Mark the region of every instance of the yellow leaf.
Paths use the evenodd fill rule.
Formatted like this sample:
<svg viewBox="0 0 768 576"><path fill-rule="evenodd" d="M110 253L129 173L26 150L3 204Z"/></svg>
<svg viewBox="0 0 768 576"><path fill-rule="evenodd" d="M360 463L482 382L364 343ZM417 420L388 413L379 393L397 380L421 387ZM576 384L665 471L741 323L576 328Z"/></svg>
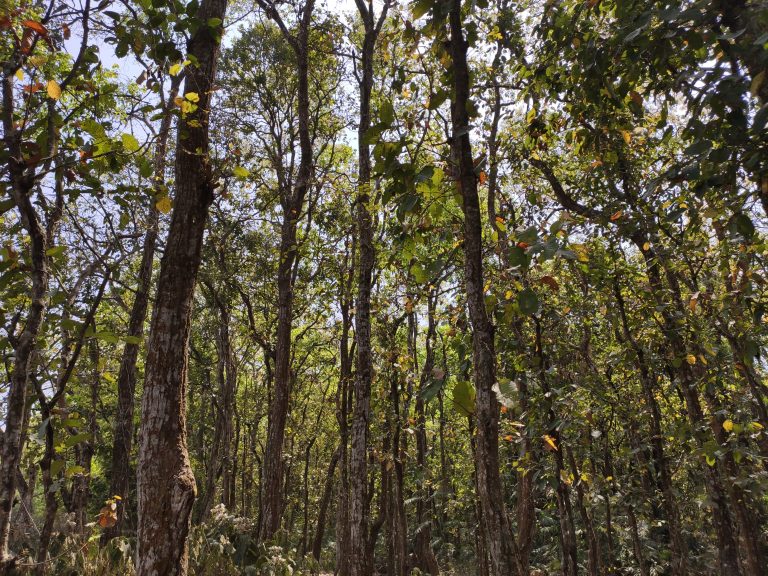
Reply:
<svg viewBox="0 0 768 576"><path fill-rule="evenodd" d="M555 439L549 435L546 434L542 436L542 438L551 449L556 451L558 448L556 444Z"/></svg>
<svg viewBox="0 0 768 576"><path fill-rule="evenodd" d="M645 242L643 245L643 251L648 251L650 248L650 244L649 242Z"/></svg>
<svg viewBox="0 0 768 576"><path fill-rule="evenodd" d="M727 432L731 432L733 430L734 424L730 419L726 419L722 424L723 429L727 431Z"/></svg>
<svg viewBox="0 0 768 576"><path fill-rule="evenodd" d="M622 136L626 144L630 144L631 142L632 136L630 132L628 131L621 131Z"/></svg>
<svg viewBox="0 0 768 576"><path fill-rule="evenodd" d="M185 94L185 99L191 102L195 102L195 103L199 102L200 99L198 94L194 92L189 92Z"/></svg>
<svg viewBox="0 0 768 576"><path fill-rule="evenodd" d="M763 430L764 428L764 427L761 423L757 422L753 422L752 421L751 426L754 430Z"/></svg>
<svg viewBox="0 0 768 576"><path fill-rule="evenodd" d="M60 98L62 92L60 87L58 83L54 80L49 80L47 83L47 93L50 98L56 100Z"/></svg>
<svg viewBox="0 0 768 576"><path fill-rule="evenodd" d="M16 71L15 76L19 81L23 81L24 77L24 74L22 69L20 68Z"/></svg>
<svg viewBox="0 0 768 576"><path fill-rule="evenodd" d="M693 365L696 364L697 360L696 356L692 354L688 354L686 357L686 360L689 365Z"/></svg>
<svg viewBox="0 0 768 576"><path fill-rule="evenodd" d="M33 55L28 58L28 62L34 66L39 67L43 65L47 62L47 57L43 55Z"/></svg>
<svg viewBox="0 0 768 576"><path fill-rule="evenodd" d="M170 76L174 76L178 75L181 70L182 66L180 63L176 63L169 68L169 73L172 75Z"/></svg>
<svg viewBox="0 0 768 576"><path fill-rule="evenodd" d="M155 205L158 210L164 214L168 214L171 211L172 205L170 198L167 196L163 196Z"/></svg>
<svg viewBox="0 0 768 576"><path fill-rule="evenodd" d="M174 99L174 104L178 106L182 106L183 102L184 104L184 100L182 97L178 96L177 95Z"/></svg>

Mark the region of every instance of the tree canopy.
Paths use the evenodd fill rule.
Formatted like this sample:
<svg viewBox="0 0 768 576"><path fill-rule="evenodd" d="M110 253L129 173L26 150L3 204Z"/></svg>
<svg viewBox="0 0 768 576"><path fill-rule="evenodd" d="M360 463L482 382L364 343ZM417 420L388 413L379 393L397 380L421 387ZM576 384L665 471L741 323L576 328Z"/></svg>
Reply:
<svg viewBox="0 0 768 576"><path fill-rule="evenodd" d="M272 575L683 576L762 576L768 559L768 272L768 4L763 0L361 0L329 3L305 0L5 0L0 7L2 83L0 177L0 574Z"/></svg>

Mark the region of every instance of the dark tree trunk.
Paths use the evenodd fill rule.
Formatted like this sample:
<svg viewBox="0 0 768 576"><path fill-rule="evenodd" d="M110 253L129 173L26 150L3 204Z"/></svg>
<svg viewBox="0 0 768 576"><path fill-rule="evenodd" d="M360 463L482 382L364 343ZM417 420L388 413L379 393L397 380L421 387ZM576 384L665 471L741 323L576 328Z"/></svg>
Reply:
<svg viewBox="0 0 768 576"><path fill-rule="evenodd" d="M91 473L92 461L97 440L98 428L96 411L98 406L101 383L100 355L99 351L98 340L92 339L89 344L90 361L92 369L90 387L90 405L88 415L88 440L76 447L76 464L82 467L83 472L74 476L72 490L72 511L74 512L77 531L81 534L86 534L87 530L86 525L88 521L87 510L91 492Z"/></svg>
<svg viewBox="0 0 768 576"><path fill-rule="evenodd" d="M358 251L357 276L357 293L355 305L356 371L354 381L354 405L351 434L351 445L349 471L350 490L349 509L349 534L350 576L368 576L373 571L373 560L369 544L370 540L368 478L368 440L372 375L371 328L371 294L375 252L373 232L373 219L369 206L371 199L371 162L367 134L371 124L371 95L373 87L373 59L375 44L386 14L389 3L385 2L378 21L374 17L372 4L367 4L362 0L355 0L364 26L364 35L361 56L360 101L358 135L358 176L356 206L356 226Z"/></svg>
<svg viewBox="0 0 768 576"><path fill-rule="evenodd" d="M658 474L658 482L663 498L663 502L672 556L672 575L677 576L685 576L687 572L688 557L681 530L679 512L668 460L665 454L663 436L661 426L661 413L654 392L655 384L647 363L644 349L639 344L630 330L623 297L618 282L614 281L614 293L617 303L624 337L630 344L635 354L636 365L640 375L641 385L646 406L649 411L652 438L651 443L654 460L654 466Z"/></svg>
<svg viewBox="0 0 768 576"><path fill-rule="evenodd" d="M29 303L25 312L24 328L14 345L14 357L7 395L3 439L0 447L2 451L0 461L0 570L11 566L12 556L8 548L12 507L17 487L17 470L20 462L24 439L21 434L26 416L27 396L37 342L48 304L49 268L46 253L49 243L45 229L29 197L35 181L34 174L26 170L21 147L22 130L14 127L14 77L11 72L2 79L4 144L8 154L7 168L11 184L9 192L19 214L21 223L30 240L29 253L31 284L29 291Z"/></svg>
<svg viewBox="0 0 768 576"><path fill-rule="evenodd" d="M470 128L467 106L470 99L469 72L467 62L467 43L464 38L461 17L461 0L452 0L450 4L450 48L453 65L453 93L451 107L453 160L457 165L457 184L462 197L462 207L464 215L464 280L472 328L474 381L476 392L475 414L477 430L477 444L475 453L478 497L482 514L482 527L488 548L491 576L506 576L516 571L518 557L516 543L505 508L498 461L499 405L492 388L496 380L494 329L485 307L482 253L482 228L477 183L469 134Z"/></svg>
<svg viewBox="0 0 768 576"><path fill-rule="evenodd" d="M337 418L340 436L339 491L339 500L337 508L336 530L337 552L336 557L338 576L349 576L350 568L350 492L349 469L349 418L351 411L352 381L353 383L352 368L353 360L350 345L350 333L352 326L350 311L352 304L352 287L354 276L351 264L354 260L355 247L354 242L345 255L345 267L340 279L339 305L342 320L339 344L340 367L339 384L336 401L337 405Z"/></svg>
<svg viewBox="0 0 768 576"><path fill-rule="evenodd" d="M187 574L188 557L186 541L190 525L190 516L196 493L196 487L186 445L187 348L189 339L192 304L208 209L213 199L215 185L209 158L209 114L222 28L201 25L189 41L188 52L198 63L186 69L185 92L196 92L199 98L198 109L180 120L176 156L176 190L173 213L166 246L161 265L149 337L143 398L138 463L138 545L136 570L138 576L174 576ZM197 14L199 21L224 20L227 0L203 0Z"/></svg>
<svg viewBox="0 0 768 576"><path fill-rule="evenodd" d="M297 226L304 207L304 200L312 183L313 173L313 154L310 131L309 66L309 36L315 0L308 0L302 8L298 32L295 37L284 34L296 53L298 82L298 130L301 155L297 181L291 190L284 191L281 201L283 214L278 272L278 320L275 351L274 390L270 405L267 438L262 475L262 505L259 519L259 541L264 542L273 539L280 527L283 508L282 492L283 484L283 448L285 429L290 403L291 376L290 361L292 350L291 334L293 323L293 300L294 268L298 259ZM269 13L274 18L279 18L275 9Z"/></svg>
<svg viewBox="0 0 768 576"><path fill-rule="evenodd" d="M585 530L588 549L588 574L591 576L599 576L602 574L601 569L601 553L591 516L585 504L585 494L580 470L577 465L571 449L569 447L565 447L569 464L574 480L573 480L576 490L578 510Z"/></svg>
<svg viewBox="0 0 768 576"><path fill-rule="evenodd" d="M320 502L317 521L312 546L312 555L316 561L320 561L323 540L327 513L333 491L335 470L339 462L343 446L339 445L334 452L329 464L324 487Z"/></svg>

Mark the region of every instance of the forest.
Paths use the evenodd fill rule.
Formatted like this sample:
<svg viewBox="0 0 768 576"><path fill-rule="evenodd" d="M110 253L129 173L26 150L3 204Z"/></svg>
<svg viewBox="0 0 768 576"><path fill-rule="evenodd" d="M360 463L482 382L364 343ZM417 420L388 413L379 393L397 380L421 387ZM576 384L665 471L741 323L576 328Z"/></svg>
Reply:
<svg viewBox="0 0 768 576"><path fill-rule="evenodd" d="M761 0L4 0L0 4L1 91L0 219L0 575L255 576L766 576L768 570L768 2Z"/></svg>

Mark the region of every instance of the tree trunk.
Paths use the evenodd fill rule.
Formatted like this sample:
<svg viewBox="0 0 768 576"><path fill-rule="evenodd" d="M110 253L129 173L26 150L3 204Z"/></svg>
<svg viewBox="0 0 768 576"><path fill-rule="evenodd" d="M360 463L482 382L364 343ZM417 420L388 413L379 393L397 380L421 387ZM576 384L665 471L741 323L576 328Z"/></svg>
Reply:
<svg viewBox="0 0 768 576"><path fill-rule="evenodd" d="M212 201L215 187L209 157L209 114L222 26L200 26L189 41L188 52L198 64L186 68L185 90L199 94L198 109L180 120L176 156L176 192L171 223L158 281L157 296L152 318L146 363L138 462L138 545L136 570L138 576L174 576L187 574L188 557L186 540L190 524L190 516L196 493L196 487L186 445L187 348L189 339L192 304L208 209ZM223 22L228 0L203 0L197 14L199 21L209 22L213 19Z"/></svg>
<svg viewBox="0 0 768 576"><path fill-rule="evenodd" d="M370 151L366 136L371 124L371 96L373 85L373 59L375 43L389 3L385 3L378 23L374 21L373 8L362 0L355 0L365 28L361 57L360 104L358 136L358 176L356 206L356 227L359 256L357 266L357 293L355 305L356 371L354 382L354 401L349 472L350 488L349 511L349 530L350 576L369 576L373 569L373 558L369 554L369 506L367 458L372 374L371 331L371 299L372 279L375 257L372 216L369 207L371 200L371 168Z"/></svg>
<svg viewBox="0 0 768 576"><path fill-rule="evenodd" d="M113 434L114 438L111 457L110 496L120 495L115 525L103 531L102 544L119 535L131 521L131 514L134 510L132 500L131 480L134 476L131 472L131 455L133 442L136 374L136 366L141 344L134 341L125 344L121 358L117 382L118 405ZM147 212L147 228L143 241L137 288L130 314L127 334L131 339L143 337L152 280L152 272L158 233L159 217L153 197ZM175 76L172 81L158 135L157 145L155 150L153 175L155 197L159 194L160 188L165 182L167 147L173 115L169 109L178 93L181 76Z"/></svg>
<svg viewBox="0 0 768 576"><path fill-rule="evenodd" d="M649 411L652 438L651 443L654 460L654 466L657 471L659 487L662 493L665 518L668 528L670 545L672 557L672 576L685 576L687 572L688 557L687 548L684 543L681 531L679 512L668 460L665 453L663 436L661 426L661 413L654 393L655 383L646 361L645 352L634 337L629 327L624 300L618 283L615 279L613 287L621 322L622 330L625 338L630 344L635 354L636 365L639 372L641 385L646 406Z"/></svg>
<svg viewBox="0 0 768 576"><path fill-rule="evenodd" d="M339 445L334 452L328 467L323 493L320 502L316 527L312 545L312 555L316 561L320 561L323 540L327 513L333 491L335 470L339 462L343 446Z"/></svg>
<svg viewBox="0 0 768 576"><path fill-rule="evenodd" d="M424 392L433 379L438 377L434 374L435 366L435 358L434 347L437 327L435 318L438 283L427 296L427 329L425 343L425 358L415 404L416 427L417 466L419 471L417 477L416 537L415 548L417 567L423 572L433 576L437 576L440 572L438 564L431 546L432 532L432 518L428 514L428 506L429 490L428 485L425 481L429 476L429 468L427 460L427 451L426 414ZM442 374L443 381L447 375Z"/></svg>
<svg viewBox="0 0 768 576"><path fill-rule="evenodd" d="M304 206L304 200L311 185L313 174L313 154L310 131L309 66L309 36L315 0L307 0L302 9L297 37L285 35L296 53L298 81L297 95L298 103L298 131L301 153L297 180L293 189L284 191L281 201L283 214L278 272L278 320L275 351L274 391L270 405L267 438L262 475L262 505L259 524L259 542L265 542L273 539L280 526L283 507L282 495L283 481L283 446L290 401L291 376L290 361L292 350L291 334L293 322L293 299L294 268L298 258L297 225ZM277 12L272 11L272 16L278 19Z"/></svg>
<svg viewBox="0 0 768 576"><path fill-rule="evenodd" d="M231 467L230 454L232 438L232 419L237 377L235 369L229 332L230 314L226 304L221 301L219 295L214 295L219 309L219 319L218 334L216 345L218 357L217 368L218 390L217 399L214 403L215 409L214 435L211 441L206 477L205 488L199 510L199 522L205 522L215 501L217 481L224 475L224 469ZM227 491L226 487L221 491Z"/></svg>
<svg viewBox="0 0 768 576"><path fill-rule="evenodd" d="M457 163L458 182L464 216L464 236L463 240L466 295L473 332L473 366L476 395L475 413L477 429L476 463L478 496L482 513L482 527L488 547L491 576L506 576L515 572L518 558L516 542L505 509L498 462L499 405L492 388L495 383L496 363L494 337L494 328L485 309L482 252L482 230L480 208L469 133L470 127L467 106L470 98L469 72L467 62L467 43L464 38L461 17L461 0L452 0L450 4L450 48L453 64L453 94L451 106L453 160Z"/></svg>
<svg viewBox="0 0 768 576"><path fill-rule="evenodd" d="M49 271L46 253L49 244L46 231L32 204L30 194L35 181L34 175L26 170L21 147L22 130L14 126L13 106L14 102L14 75L9 73L2 79L4 143L7 151L8 164L7 168L11 184L9 192L19 213L21 223L30 240L29 253L31 283L23 330L14 346L14 359L7 393L3 440L0 446L1 453L0 464L0 571L11 567L13 557L8 549L12 509L17 487L17 471L20 461L24 439L21 434L25 418L26 400L37 342L48 304Z"/></svg>
<svg viewBox="0 0 768 576"><path fill-rule="evenodd" d="M89 344L90 359L92 368L90 387L90 405L88 415L88 429L89 439L82 444L76 446L76 462L84 471L74 477L72 491L73 509L77 530L81 534L86 534L87 530L86 525L88 521L87 511L90 495L92 461L97 440L98 428L96 411L98 406L101 383L101 373L98 340L92 339Z"/></svg>

